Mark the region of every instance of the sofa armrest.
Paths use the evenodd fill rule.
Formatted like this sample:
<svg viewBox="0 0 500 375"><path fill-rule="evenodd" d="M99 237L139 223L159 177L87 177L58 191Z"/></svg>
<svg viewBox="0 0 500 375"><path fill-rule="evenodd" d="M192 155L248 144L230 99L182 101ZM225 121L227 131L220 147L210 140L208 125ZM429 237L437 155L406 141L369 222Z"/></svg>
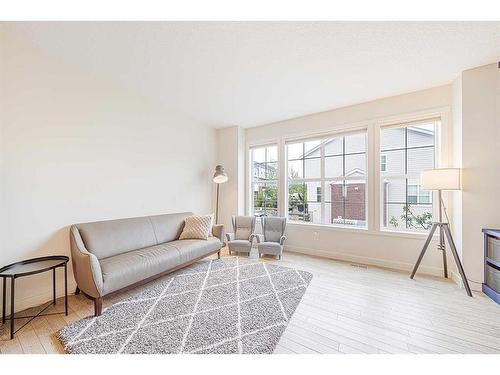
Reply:
<svg viewBox="0 0 500 375"><path fill-rule="evenodd" d="M102 273L99 261L95 255L87 251L84 244L77 227L73 225L70 229L70 238L73 272L79 289L89 296L96 298L102 296L103 288L103 282Z"/></svg>
<svg viewBox="0 0 500 375"><path fill-rule="evenodd" d="M226 238L228 242L234 241L235 237L234 233L226 233Z"/></svg>
<svg viewBox="0 0 500 375"><path fill-rule="evenodd" d="M224 243L224 228L223 224L214 224L212 228L212 234L219 239L221 243Z"/></svg>

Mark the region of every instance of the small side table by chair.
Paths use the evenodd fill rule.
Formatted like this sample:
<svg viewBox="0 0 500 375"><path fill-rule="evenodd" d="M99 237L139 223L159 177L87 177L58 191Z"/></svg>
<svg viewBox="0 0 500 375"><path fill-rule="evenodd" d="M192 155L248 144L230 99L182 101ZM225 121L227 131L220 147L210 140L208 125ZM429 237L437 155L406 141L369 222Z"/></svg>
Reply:
<svg viewBox="0 0 500 375"><path fill-rule="evenodd" d="M56 269L60 267L64 268L65 309L64 313L68 316L67 269L67 264L70 258L66 256L47 256L45 257L34 258L14 263L0 268L0 276L3 280L2 307L2 327L10 318L10 339L14 339L14 334L26 326L30 322L37 317L47 315L61 314L64 312L58 312L46 314L41 314L50 306L56 304ZM15 280L18 278L50 271L52 270L53 276L53 300L37 314L32 316L15 317ZM10 279L10 317L6 320L6 289L7 279ZM30 318L28 321L14 332L14 323L15 319L25 319Z"/></svg>

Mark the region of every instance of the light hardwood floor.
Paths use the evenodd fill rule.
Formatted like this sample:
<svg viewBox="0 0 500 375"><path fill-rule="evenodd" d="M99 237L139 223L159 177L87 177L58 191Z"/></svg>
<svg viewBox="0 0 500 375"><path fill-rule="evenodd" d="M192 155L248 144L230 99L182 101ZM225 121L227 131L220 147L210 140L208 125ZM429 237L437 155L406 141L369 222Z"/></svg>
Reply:
<svg viewBox="0 0 500 375"><path fill-rule="evenodd" d="M474 293L474 297L470 298L450 280L419 275L413 280L409 279L408 273L291 253L285 253L281 262L267 257L263 260L308 271L314 275L310 285L278 344L274 353L500 353L500 307L481 293ZM17 334L14 340L8 340L8 329L3 327L0 338L0 353L63 353L63 348L53 334L65 325L93 313L93 304L82 295L69 297L70 312L68 316L54 315L37 318ZM128 296L130 292L105 299L105 307ZM64 307L60 298L56 307L59 311ZM15 324L22 324L23 320L17 320ZM32 311L24 311L29 315Z"/></svg>

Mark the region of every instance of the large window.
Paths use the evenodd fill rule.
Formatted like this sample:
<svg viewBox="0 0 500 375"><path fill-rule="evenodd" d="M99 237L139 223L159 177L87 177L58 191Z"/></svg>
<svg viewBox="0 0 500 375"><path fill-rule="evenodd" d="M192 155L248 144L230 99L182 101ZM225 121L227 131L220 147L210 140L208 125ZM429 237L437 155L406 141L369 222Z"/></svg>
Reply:
<svg viewBox="0 0 500 375"><path fill-rule="evenodd" d="M256 216L278 216L278 149L275 144L270 146L252 148L250 151L251 167L251 179L252 193L251 200L252 214Z"/></svg>
<svg viewBox="0 0 500 375"><path fill-rule="evenodd" d="M325 224L332 224L355 227L367 227L366 208L366 132L353 134L287 143L286 147L287 155L287 185L288 219L294 221Z"/></svg>
<svg viewBox="0 0 500 375"><path fill-rule="evenodd" d="M429 121L410 125L382 128L380 137L381 173L381 225L383 229L399 231L421 231L428 230L431 225L433 208L432 193L421 189L419 179L422 170L435 168L435 150L437 121Z"/></svg>

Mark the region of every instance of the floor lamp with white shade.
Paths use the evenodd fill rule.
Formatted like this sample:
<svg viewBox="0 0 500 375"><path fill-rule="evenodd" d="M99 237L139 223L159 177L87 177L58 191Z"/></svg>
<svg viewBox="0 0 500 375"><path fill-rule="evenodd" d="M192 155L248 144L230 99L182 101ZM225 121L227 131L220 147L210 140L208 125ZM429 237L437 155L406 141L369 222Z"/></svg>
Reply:
<svg viewBox="0 0 500 375"><path fill-rule="evenodd" d="M216 225L218 223L219 209L219 192L220 184L228 181L228 177L222 165L217 165L215 171L213 178L213 180L216 184L216 208L215 221Z"/></svg>
<svg viewBox="0 0 500 375"><path fill-rule="evenodd" d="M439 227L439 240L438 249L442 251L443 255L444 277L448 277L447 266L445 242L445 235L448 242L467 293L472 298L472 294L462 265L449 227L448 217L446 213L446 208L442 199L442 190L461 190L461 174L459 168L442 168L438 169L426 170L421 172L421 186L423 190L438 191L439 203L439 221L433 222L429 234L410 276L413 279L418 268L435 232ZM443 210L446 217L446 222L443 221Z"/></svg>

